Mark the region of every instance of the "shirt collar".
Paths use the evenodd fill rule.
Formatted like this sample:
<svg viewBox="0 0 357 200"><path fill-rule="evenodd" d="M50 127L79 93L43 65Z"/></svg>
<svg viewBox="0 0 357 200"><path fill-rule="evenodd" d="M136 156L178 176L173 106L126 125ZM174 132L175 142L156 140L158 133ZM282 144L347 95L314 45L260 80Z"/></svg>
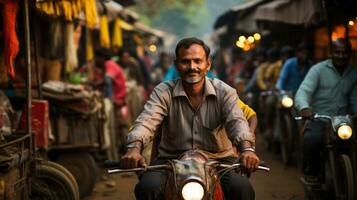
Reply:
<svg viewBox="0 0 357 200"><path fill-rule="evenodd" d="M328 67L334 70L334 72L339 74L337 70L334 66L332 62L332 59L328 59L327 64ZM350 64L348 64L348 65L344 72L342 76L344 76L344 75L349 73L353 68L354 67Z"/></svg>
<svg viewBox="0 0 357 200"><path fill-rule="evenodd" d="M215 89L213 85L209 79L210 78L205 77L204 90L204 95L205 97L211 95L217 96ZM182 78L178 79L173 91L173 97L183 96L187 96L186 92L184 90L182 82Z"/></svg>

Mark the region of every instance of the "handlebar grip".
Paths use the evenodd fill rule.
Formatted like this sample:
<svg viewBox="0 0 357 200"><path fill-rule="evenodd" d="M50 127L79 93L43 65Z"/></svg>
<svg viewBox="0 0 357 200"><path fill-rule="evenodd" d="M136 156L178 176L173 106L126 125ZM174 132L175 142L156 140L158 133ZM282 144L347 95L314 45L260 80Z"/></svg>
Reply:
<svg viewBox="0 0 357 200"><path fill-rule="evenodd" d="M107 168L112 168L119 167L120 166L120 162L117 160L107 160L105 161L104 162L104 167Z"/></svg>
<svg viewBox="0 0 357 200"><path fill-rule="evenodd" d="M294 117L295 120L302 120L304 118L302 117Z"/></svg>

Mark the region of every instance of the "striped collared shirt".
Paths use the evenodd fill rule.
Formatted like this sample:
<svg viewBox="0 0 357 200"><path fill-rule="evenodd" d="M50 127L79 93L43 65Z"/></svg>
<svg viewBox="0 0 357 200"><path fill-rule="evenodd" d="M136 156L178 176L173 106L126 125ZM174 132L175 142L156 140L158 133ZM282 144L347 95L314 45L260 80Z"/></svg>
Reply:
<svg viewBox="0 0 357 200"><path fill-rule="evenodd" d="M164 82L155 87L148 101L144 107L144 111L140 114L135 123L128 136L128 143L136 141L141 141L145 146L154 136L161 124L161 139L158 151L160 157L171 158L177 157L182 153L188 150L195 149L199 149L205 151L210 158L221 158L234 155L232 144L237 144L244 140L250 141L254 145L254 136L249 131L248 123L244 117L242 112L237 103L238 97L235 90L223 82L217 79L211 79L206 77L204 87L204 98L202 103L196 111L191 105L188 97L183 87L181 79L172 81Z"/></svg>

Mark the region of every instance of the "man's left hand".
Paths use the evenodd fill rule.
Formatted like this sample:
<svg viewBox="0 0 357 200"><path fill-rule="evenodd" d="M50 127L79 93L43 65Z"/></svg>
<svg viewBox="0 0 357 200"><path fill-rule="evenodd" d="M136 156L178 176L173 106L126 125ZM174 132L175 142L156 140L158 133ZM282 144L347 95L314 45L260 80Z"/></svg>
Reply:
<svg viewBox="0 0 357 200"><path fill-rule="evenodd" d="M251 172L255 171L258 167L260 163L260 159L259 158L256 154L255 152L250 151L246 151L242 153L241 154L240 160L242 164L245 168L246 168L247 172Z"/></svg>

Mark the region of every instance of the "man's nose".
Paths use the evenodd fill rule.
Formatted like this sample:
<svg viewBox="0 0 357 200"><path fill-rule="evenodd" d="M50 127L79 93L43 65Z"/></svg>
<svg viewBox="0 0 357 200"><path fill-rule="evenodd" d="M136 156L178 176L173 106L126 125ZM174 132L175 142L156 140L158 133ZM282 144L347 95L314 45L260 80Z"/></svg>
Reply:
<svg viewBox="0 0 357 200"><path fill-rule="evenodd" d="M194 61L191 61L189 65L189 68L192 69L196 69L197 67L197 66Z"/></svg>

